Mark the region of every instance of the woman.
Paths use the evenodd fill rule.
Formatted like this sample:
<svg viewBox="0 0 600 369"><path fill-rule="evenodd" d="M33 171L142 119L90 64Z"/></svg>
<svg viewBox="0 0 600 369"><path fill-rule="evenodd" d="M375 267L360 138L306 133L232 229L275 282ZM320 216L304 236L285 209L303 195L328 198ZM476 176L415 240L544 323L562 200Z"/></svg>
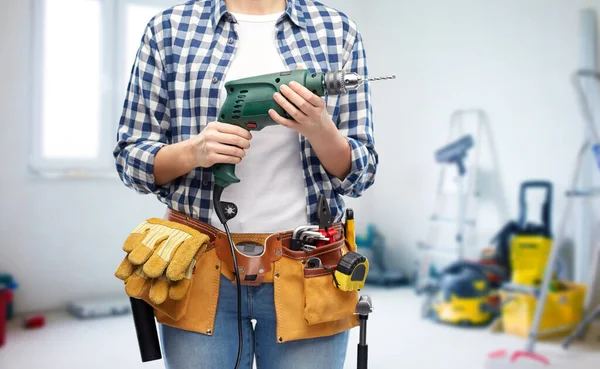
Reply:
<svg viewBox="0 0 600 369"><path fill-rule="evenodd" d="M367 76L366 58L361 37L354 23L342 13L321 4L305 0L206 0L188 2L168 9L152 19L145 30L132 72L118 132L118 142L114 153L118 172L124 184L140 193L155 195L182 219L186 217L222 230L212 203L213 180L211 167L218 163L236 164L236 174L242 181L224 190L222 200L237 204L240 213L228 223L232 232L270 234L292 230L298 226L317 222L317 196L325 195L334 221L340 221L344 214L343 196L359 197L374 181L378 159L374 146L369 89L367 85L342 96L318 97L299 84L284 85L272 98L294 119L286 119L270 109L269 116L278 124L252 133L233 125L216 122L218 111L226 96L225 82L241 78L302 68L314 71L345 70ZM343 368L350 325L331 325L317 334L300 333L287 340L281 333L284 318L278 320L273 279L278 277L271 271L258 286L243 286L244 341L241 368L251 368L254 356L259 369L289 368ZM238 347L236 288L231 282L231 271L223 266L215 316L210 329L184 327L166 319L159 319L166 368L229 368L234 366ZM200 276L193 283L198 286Z"/></svg>

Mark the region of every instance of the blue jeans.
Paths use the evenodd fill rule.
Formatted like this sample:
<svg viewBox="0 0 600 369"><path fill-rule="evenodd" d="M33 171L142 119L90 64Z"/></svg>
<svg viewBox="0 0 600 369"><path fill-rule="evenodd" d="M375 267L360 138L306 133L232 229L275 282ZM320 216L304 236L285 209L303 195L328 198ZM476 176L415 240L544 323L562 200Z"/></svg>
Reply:
<svg viewBox="0 0 600 369"><path fill-rule="evenodd" d="M278 343L276 337L276 317L274 303L273 283L264 283L256 287L242 285L242 311L243 351L239 369L252 369L253 359L256 358L257 369L308 369L316 368L343 369L347 350L349 331L332 336ZM238 348L237 295L236 286L221 275L219 301L215 321L214 334L210 336L166 326L160 324L160 332L164 361L167 369L234 369ZM257 321L253 329L251 320Z"/></svg>

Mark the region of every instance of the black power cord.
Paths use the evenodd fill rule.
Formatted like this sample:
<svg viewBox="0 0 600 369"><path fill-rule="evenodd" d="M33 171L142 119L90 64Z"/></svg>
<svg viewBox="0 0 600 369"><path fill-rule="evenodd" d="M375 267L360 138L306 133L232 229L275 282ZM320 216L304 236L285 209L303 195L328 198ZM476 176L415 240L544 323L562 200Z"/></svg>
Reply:
<svg viewBox="0 0 600 369"><path fill-rule="evenodd" d="M224 211L220 199L224 188L215 184L213 192L213 204L218 217L224 228L229 242L234 268L234 273L236 281L237 293L237 308L238 330L238 339L239 337L237 360L236 359L235 369L238 369L240 364L242 354L243 342L242 322L241 305L241 285L239 276L237 260L235 250L235 246L227 222L228 218Z"/></svg>

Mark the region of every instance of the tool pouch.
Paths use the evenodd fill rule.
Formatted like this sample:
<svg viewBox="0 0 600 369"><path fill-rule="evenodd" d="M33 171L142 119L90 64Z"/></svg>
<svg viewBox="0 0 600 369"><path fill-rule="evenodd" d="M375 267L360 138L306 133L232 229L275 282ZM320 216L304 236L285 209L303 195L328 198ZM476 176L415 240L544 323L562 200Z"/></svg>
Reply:
<svg viewBox="0 0 600 369"><path fill-rule="evenodd" d="M232 239L235 245L247 245L262 248L262 254L255 256L248 256L237 249L239 248L234 248L240 276L240 281L241 285L258 286L263 282L266 275L271 272L273 263L281 258L282 252L282 236L279 234L232 234ZM219 233L216 238L215 243L216 254L230 272L235 270L233 263L229 241L225 234Z"/></svg>
<svg viewBox="0 0 600 369"><path fill-rule="evenodd" d="M158 322L167 325L204 334L211 335L214 331L214 326L218 302L221 272L221 263L216 254L214 243L211 243L203 254L197 255L195 271L192 278L193 282L187 295L183 301L177 302L168 300L160 306L150 303L155 309L155 314Z"/></svg>
<svg viewBox="0 0 600 369"><path fill-rule="evenodd" d="M356 291L349 292L341 291L334 286L332 273L324 268L305 268L305 261L313 257L318 257L325 266L335 267L348 249L345 243L341 226L336 226L339 236L335 242L308 252L302 251L293 251L286 247L282 249L283 254L280 260L274 262L274 295L278 325L277 330L278 342L284 342L299 339L329 336L352 328L358 325L358 317L354 314L358 300L358 295Z"/></svg>
<svg viewBox="0 0 600 369"><path fill-rule="evenodd" d="M335 287L331 271L336 269L336 263L319 268L304 268L304 291L305 299L304 316L307 322L311 325L328 322L333 322L344 318L351 315L355 312L358 299L358 291L343 291Z"/></svg>

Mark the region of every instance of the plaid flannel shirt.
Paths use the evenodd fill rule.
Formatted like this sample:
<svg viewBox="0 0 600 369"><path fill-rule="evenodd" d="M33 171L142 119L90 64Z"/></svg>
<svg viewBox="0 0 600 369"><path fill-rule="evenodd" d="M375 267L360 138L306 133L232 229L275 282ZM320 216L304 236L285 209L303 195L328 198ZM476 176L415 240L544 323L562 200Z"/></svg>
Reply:
<svg viewBox="0 0 600 369"><path fill-rule="evenodd" d="M213 179L211 168L199 168L165 185L156 185L153 172L155 154L165 145L186 140L200 132L210 121L215 121L221 104L219 92L236 48L238 38L235 17L228 12L224 0L201 0L187 2L170 8L152 18L145 29L131 74L118 131L114 155L119 176L126 186L144 194L154 194L169 207L207 223L211 216ZM379 157L375 151L369 86L366 82L359 88L344 95L325 97L329 114L350 145L352 162L350 172L343 181L327 173L305 137L300 137L308 221L315 223L319 195L323 194L328 199L334 221L341 221L344 215L345 206L342 196L357 197L373 184ZM361 36L355 24L344 14L317 2L305 0L288 0L286 9L277 23L277 40L281 57L292 71L300 64L313 71L347 70L367 77L366 56Z"/></svg>

